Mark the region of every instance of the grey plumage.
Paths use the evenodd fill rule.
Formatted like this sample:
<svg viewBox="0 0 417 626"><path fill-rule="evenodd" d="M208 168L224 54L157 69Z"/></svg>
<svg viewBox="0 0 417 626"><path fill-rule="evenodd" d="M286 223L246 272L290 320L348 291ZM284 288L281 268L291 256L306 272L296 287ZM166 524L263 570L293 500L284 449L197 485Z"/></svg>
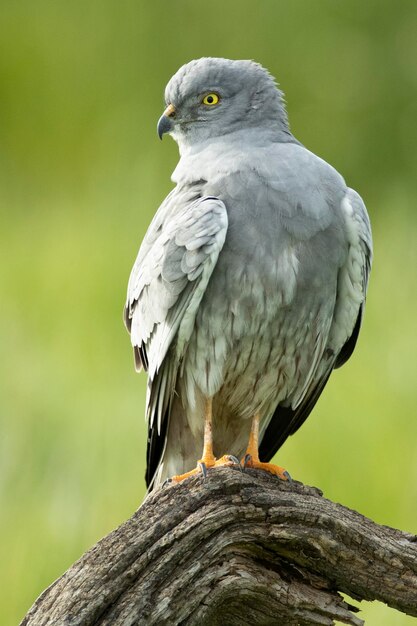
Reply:
<svg viewBox="0 0 417 626"><path fill-rule="evenodd" d="M148 370L147 418L149 426L147 484L157 486L165 478L194 468L203 444L203 409L205 397L213 397L213 438L216 457L228 453L239 456L244 453L253 414L261 412L261 457L268 461L289 434L293 433L310 413L333 369L349 358L357 338L364 305L372 254L371 232L366 209L359 195L348 187L335 169L301 145L290 132L282 97L271 76L254 62L207 58L193 61L180 69L166 87L166 103L175 106L175 115L163 124L179 144L181 159L172 177L177 186L161 205L147 232L130 277L125 316L134 349L137 368ZM219 104L211 107L201 104L205 93L219 94Z"/></svg>

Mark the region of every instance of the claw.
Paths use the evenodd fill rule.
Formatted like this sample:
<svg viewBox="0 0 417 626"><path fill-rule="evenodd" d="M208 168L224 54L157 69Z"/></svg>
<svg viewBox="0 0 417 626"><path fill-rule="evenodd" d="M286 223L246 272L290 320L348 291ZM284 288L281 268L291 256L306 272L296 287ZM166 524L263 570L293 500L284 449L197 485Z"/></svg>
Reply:
<svg viewBox="0 0 417 626"><path fill-rule="evenodd" d="M205 462L201 461L198 462L198 467L200 468L204 481L207 477L207 466Z"/></svg>
<svg viewBox="0 0 417 626"><path fill-rule="evenodd" d="M243 460L243 464L241 465L242 469L242 471L245 471L247 467L249 462L252 458L253 457L249 454L246 454Z"/></svg>
<svg viewBox="0 0 417 626"><path fill-rule="evenodd" d="M223 466L229 466L234 465L238 466L241 471L241 465L239 459L233 455L225 455L220 458L220 459L216 461L215 465L216 467Z"/></svg>

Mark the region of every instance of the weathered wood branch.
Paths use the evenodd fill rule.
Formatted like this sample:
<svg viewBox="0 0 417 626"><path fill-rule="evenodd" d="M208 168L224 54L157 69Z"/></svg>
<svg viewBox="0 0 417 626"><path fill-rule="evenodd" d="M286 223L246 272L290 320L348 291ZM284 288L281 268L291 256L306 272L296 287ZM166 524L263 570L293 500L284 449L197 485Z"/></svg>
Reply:
<svg viewBox="0 0 417 626"><path fill-rule="evenodd" d="M130 519L99 542L42 594L22 621L21 626L120 626L173 624L218 626L229 625L331 625L335 620L354 625L364 624L355 614L356 609L344 601L338 592L343 592L356 599L377 600L417 617L417 537L375 523L356 512L323 498L319 490L297 483L285 483L263 472L247 470L244 474L233 468L219 468L210 471L206 481L197 476L180 484L165 487L150 496Z"/></svg>

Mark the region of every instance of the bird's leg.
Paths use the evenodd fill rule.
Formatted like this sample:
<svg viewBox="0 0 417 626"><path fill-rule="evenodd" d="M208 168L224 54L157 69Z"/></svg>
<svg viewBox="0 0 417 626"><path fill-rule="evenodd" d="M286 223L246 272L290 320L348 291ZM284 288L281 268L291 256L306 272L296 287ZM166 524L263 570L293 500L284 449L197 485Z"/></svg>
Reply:
<svg viewBox="0 0 417 626"><path fill-rule="evenodd" d="M180 482L183 480L200 472L206 477L208 468L231 465L235 464L239 465L239 460L230 455L224 455L221 459L217 460L214 455L213 450L212 421L212 398L207 398L205 402L205 410L204 441L202 458L197 461L197 467L190 471L180 475L173 476L171 480L173 482Z"/></svg>
<svg viewBox="0 0 417 626"><path fill-rule="evenodd" d="M203 454L201 459L197 461L197 468L200 467L203 474L205 476L208 468L213 467L216 461L213 451L212 421L212 398L207 398L205 402L205 416L204 437Z"/></svg>
<svg viewBox="0 0 417 626"><path fill-rule="evenodd" d="M282 467L269 463L264 463L259 460L259 426L260 416L258 412L253 418L251 428L247 450L244 459L242 460L243 470L247 467L257 469L261 469L275 475L284 480L291 480L290 474Z"/></svg>

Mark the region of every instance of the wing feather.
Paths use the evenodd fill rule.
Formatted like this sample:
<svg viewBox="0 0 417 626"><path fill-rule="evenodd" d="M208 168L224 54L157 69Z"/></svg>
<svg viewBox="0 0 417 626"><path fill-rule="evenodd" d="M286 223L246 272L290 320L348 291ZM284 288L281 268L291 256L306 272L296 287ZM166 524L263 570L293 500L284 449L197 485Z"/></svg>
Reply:
<svg viewBox="0 0 417 626"><path fill-rule="evenodd" d="M369 218L363 201L354 190L348 189L341 203L341 209L344 220L348 252L344 263L339 270L336 299L332 322L326 342L326 348L322 353L322 358L315 366L309 377L309 384L303 395L295 406L278 405L264 433L259 450L260 458L264 461L270 461L289 435L294 434L307 418L315 405L334 369L343 365L350 357L355 347L362 320L372 259L372 238ZM314 360L318 359L315 353Z"/></svg>
<svg viewBox="0 0 417 626"><path fill-rule="evenodd" d="M228 222L225 205L218 198L210 196L196 197L188 191L180 190L170 194L157 213L145 237L130 277L125 312L125 323L130 332L137 370L143 368L148 371L148 384L146 413L148 421L148 465L146 478L149 485L156 470L163 450L168 419L179 367L193 329L197 311L225 240Z"/></svg>

